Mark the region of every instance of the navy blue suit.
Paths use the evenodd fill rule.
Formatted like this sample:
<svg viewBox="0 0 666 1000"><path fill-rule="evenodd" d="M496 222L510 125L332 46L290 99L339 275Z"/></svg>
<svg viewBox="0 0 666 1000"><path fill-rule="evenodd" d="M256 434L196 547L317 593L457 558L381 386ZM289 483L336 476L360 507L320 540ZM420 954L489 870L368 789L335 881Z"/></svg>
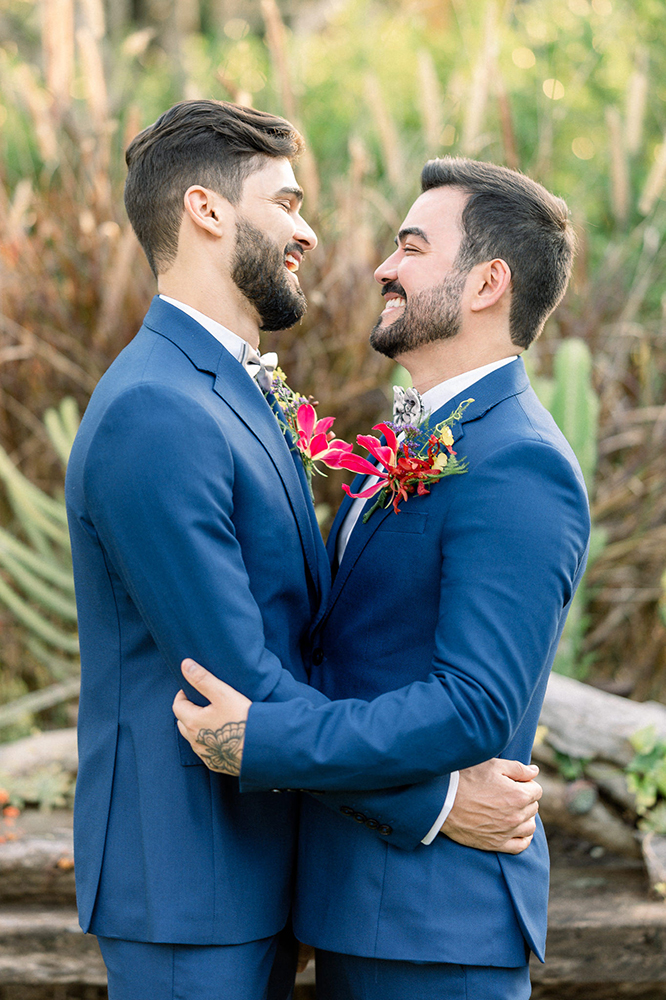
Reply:
<svg viewBox="0 0 666 1000"><path fill-rule="evenodd" d="M156 297L137 336L110 367L93 394L71 453L66 485L79 618L82 670L79 728L80 763L75 812L77 894L82 927L104 937L169 944L232 945L273 935L284 926L290 908L296 845L298 796L267 791L241 795L237 779L209 772L179 733L170 706L180 686L200 705L203 699L183 682L179 662L191 655L256 701L305 697L314 705L327 700L308 684L305 656L310 625L327 601L331 575L300 462L290 451L274 413L243 367L198 322ZM359 795L353 805L375 815L384 833L366 831L366 836L413 848L435 820L447 791L447 776L409 790ZM324 796L336 820L339 796Z"/></svg>
<svg viewBox="0 0 666 1000"><path fill-rule="evenodd" d="M530 387L520 358L485 377L433 415L432 423L445 419L463 398L475 397L454 429L455 447L470 469L433 485L428 496L411 496L397 515L391 507L355 524L317 631L312 682L332 699L349 699L318 707L302 699L289 705L254 704L250 710L241 776L244 790L273 784L325 790L379 787L395 781L416 782L500 755L528 763L547 681L570 602L585 567L590 517L582 475L572 450ZM380 959L512 967L525 966L527 948L544 957L548 887L548 851L540 820L531 846L518 857L472 850L439 835L433 844L402 852L333 815L314 798L304 797L294 927L299 938L328 951ZM328 542L333 562L338 531L351 502L344 500Z"/></svg>

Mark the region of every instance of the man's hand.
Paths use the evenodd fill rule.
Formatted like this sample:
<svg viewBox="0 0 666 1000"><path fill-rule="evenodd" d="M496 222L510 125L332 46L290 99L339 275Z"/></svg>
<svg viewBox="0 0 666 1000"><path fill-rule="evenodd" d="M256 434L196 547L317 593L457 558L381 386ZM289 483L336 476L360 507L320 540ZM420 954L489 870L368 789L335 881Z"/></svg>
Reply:
<svg viewBox="0 0 666 1000"><path fill-rule="evenodd" d="M514 854L519 854L531 843L536 827L535 817L538 811L538 801L543 793L541 786L533 780L538 773L537 765L526 766L517 761L495 758L460 772L459 785L453 807L440 832L460 844L483 850Z"/></svg>
<svg viewBox="0 0 666 1000"><path fill-rule="evenodd" d="M236 776L240 775L246 723L251 701L190 658L181 663L182 672L190 684L210 701L209 705L201 707L191 702L181 689L176 696L172 708L178 722L178 730L210 770Z"/></svg>

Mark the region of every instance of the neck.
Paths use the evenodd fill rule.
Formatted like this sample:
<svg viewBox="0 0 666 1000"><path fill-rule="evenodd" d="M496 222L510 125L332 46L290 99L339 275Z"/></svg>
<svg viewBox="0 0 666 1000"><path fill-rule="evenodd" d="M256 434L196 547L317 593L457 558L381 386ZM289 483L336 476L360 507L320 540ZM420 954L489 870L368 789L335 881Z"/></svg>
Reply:
<svg viewBox="0 0 666 1000"><path fill-rule="evenodd" d="M260 338L259 322L257 312L232 281L230 277L222 281L219 274L210 280L205 267L193 266L188 268L178 267L158 276L158 292L186 304L219 323L249 343L253 348L258 349Z"/></svg>
<svg viewBox="0 0 666 1000"><path fill-rule="evenodd" d="M475 350L468 345L456 343L457 337L449 340L432 342L395 358L410 374L414 386L421 394L449 379L508 357L522 353L522 348L512 344L477 344Z"/></svg>

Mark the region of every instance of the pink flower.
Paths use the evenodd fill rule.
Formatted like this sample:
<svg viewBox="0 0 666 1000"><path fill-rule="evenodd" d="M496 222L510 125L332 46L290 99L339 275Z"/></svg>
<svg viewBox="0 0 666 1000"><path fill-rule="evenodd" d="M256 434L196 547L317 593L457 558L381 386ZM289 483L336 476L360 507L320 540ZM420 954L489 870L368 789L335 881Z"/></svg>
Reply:
<svg viewBox="0 0 666 1000"><path fill-rule="evenodd" d="M309 402L299 405L296 415L296 422L298 434L296 444L298 448L305 457L313 461L321 461L331 468L338 468L341 457L352 451L353 446L340 439L336 439L330 430L335 420L334 416L317 420L315 408Z"/></svg>

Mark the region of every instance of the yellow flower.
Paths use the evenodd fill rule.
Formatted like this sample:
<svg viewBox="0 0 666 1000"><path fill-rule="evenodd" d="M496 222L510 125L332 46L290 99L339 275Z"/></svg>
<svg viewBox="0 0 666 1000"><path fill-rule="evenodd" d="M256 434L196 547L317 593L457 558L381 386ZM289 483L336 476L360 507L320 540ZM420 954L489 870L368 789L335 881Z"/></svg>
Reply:
<svg viewBox="0 0 666 1000"><path fill-rule="evenodd" d="M448 456L444 453L439 453L435 459L432 468L437 471L442 471L446 465L448 461Z"/></svg>
<svg viewBox="0 0 666 1000"><path fill-rule="evenodd" d="M442 428L439 436L442 443L446 446L453 446L454 441L453 435L450 427L446 426Z"/></svg>

